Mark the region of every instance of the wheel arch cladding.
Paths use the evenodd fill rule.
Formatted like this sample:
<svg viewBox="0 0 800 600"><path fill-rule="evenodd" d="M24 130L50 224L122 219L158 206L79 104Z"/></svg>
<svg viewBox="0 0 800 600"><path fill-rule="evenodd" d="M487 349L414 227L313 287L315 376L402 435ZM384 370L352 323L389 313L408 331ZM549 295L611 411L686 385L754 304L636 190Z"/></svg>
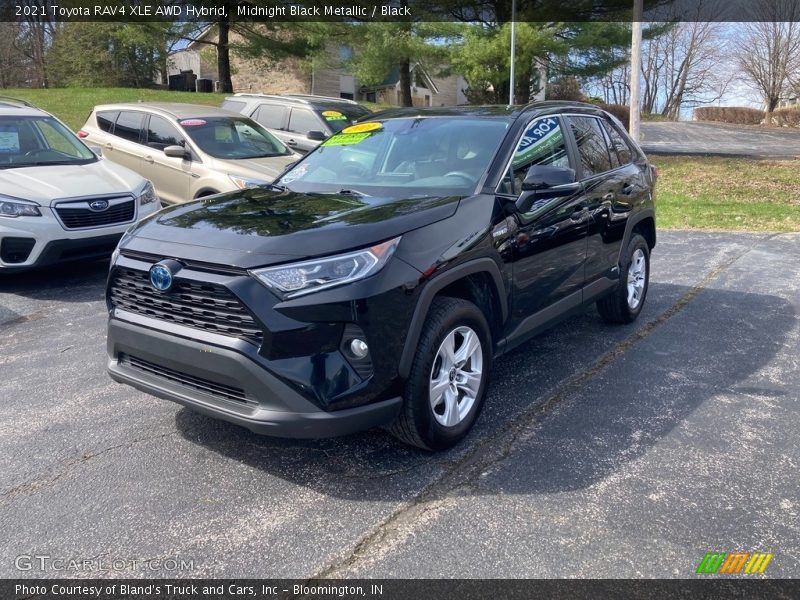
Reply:
<svg viewBox="0 0 800 600"><path fill-rule="evenodd" d="M655 221L653 216L650 214L644 216L635 223L631 233L639 233L644 237L648 245L649 250L652 250L656 244L656 234Z"/></svg>
<svg viewBox="0 0 800 600"><path fill-rule="evenodd" d="M408 334L397 370L402 378L408 378L422 329L433 299L438 296L449 296L461 298L472 302L483 310L495 339L499 339L502 326L508 316L508 299L499 266L492 258L484 257L451 268L430 280L423 288L414 311Z"/></svg>

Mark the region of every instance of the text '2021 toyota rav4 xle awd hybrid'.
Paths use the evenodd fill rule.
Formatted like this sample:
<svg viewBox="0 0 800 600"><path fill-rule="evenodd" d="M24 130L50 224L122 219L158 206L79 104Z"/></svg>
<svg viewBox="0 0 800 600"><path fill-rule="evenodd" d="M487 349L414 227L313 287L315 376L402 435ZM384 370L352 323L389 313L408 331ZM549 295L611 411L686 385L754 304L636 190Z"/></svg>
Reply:
<svg viewBox="0 0 800 600"><path fill-rule="evenodd" d="M122 239L109 276L109 370L113 379L262 433L290 437L334 436L384 424L405 442L429 449L444 449L464 437L480 412L493 359L566 316L595 301L602 316L612 322L630 322L639 315L647 294L650 252L656 241L653 191L656 171L614 118L588 105L540 103L521 108L399 109L383 113L332 136L267 188L250 189L169 208L134 228Z"/></svg>

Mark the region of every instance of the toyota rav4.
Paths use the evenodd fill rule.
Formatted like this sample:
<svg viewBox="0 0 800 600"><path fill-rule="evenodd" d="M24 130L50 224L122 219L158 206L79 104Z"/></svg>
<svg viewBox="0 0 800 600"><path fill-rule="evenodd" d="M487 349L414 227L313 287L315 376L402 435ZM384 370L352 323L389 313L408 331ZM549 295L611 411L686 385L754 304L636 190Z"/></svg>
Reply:
<svg viewBox="0 0 800 600"><path fill-rule="evenodd" d="M528 106L389 110L332 136L271 184L168 208L132 228L120 243L108 280L109 368L112 379L265 434L292 437L334 436L383 425L407 443L433 450L447 448L466 436L482 409L493 359L593 302L607 321L627 324L639 316L647 296L650 254L656 242L654 191L656 171L617 120L593 106L568 103L536 103Z"/></svg>

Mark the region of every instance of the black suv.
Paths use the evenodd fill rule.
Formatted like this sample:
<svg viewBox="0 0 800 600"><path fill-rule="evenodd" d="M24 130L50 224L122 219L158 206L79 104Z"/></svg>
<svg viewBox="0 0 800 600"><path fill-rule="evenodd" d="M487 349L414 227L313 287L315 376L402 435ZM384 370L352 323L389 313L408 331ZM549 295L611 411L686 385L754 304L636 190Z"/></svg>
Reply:
<svg viewBox="0 0 800 600"><path fill-rule="evenodd" d="M650 253L656 242L654 199L655 170L615 118L590 105L546 102L520 108L486 107L390 110L335 134L268 187L245 190L168 208L132 228L121 241L108 277L109 369L112 379L261 433L291 437L334 436L385 424L403 441L428 449L444 449L464 437L481 411L493 359L594 301L605 320L625 324L637 318L647 295Z"/></svg>
<svg viewBox="0 0 800 600"><path fill-rule="evenodd" d="M357 120L371 114L370 110L352 100L324 96L295 94L285 95L274 95L243 93L238 93L223 100L222 108L248 116L266 128L294 151L304 154L314 149L329 136L352 124Z"/></svg>

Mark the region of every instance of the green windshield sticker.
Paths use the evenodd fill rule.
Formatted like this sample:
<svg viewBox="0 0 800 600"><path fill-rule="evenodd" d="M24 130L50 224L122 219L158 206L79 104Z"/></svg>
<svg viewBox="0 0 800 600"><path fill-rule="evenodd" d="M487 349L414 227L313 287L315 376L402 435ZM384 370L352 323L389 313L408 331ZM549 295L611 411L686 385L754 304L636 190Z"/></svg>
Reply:
<svg viewBox="0 0 800 600"><path fill-rule="evenodd" d="M339 134L329 138L320 145L325 146L332 146L351 145L356 144L371 136L373 134L369 132L365 132L363 133Z"/></svg>

